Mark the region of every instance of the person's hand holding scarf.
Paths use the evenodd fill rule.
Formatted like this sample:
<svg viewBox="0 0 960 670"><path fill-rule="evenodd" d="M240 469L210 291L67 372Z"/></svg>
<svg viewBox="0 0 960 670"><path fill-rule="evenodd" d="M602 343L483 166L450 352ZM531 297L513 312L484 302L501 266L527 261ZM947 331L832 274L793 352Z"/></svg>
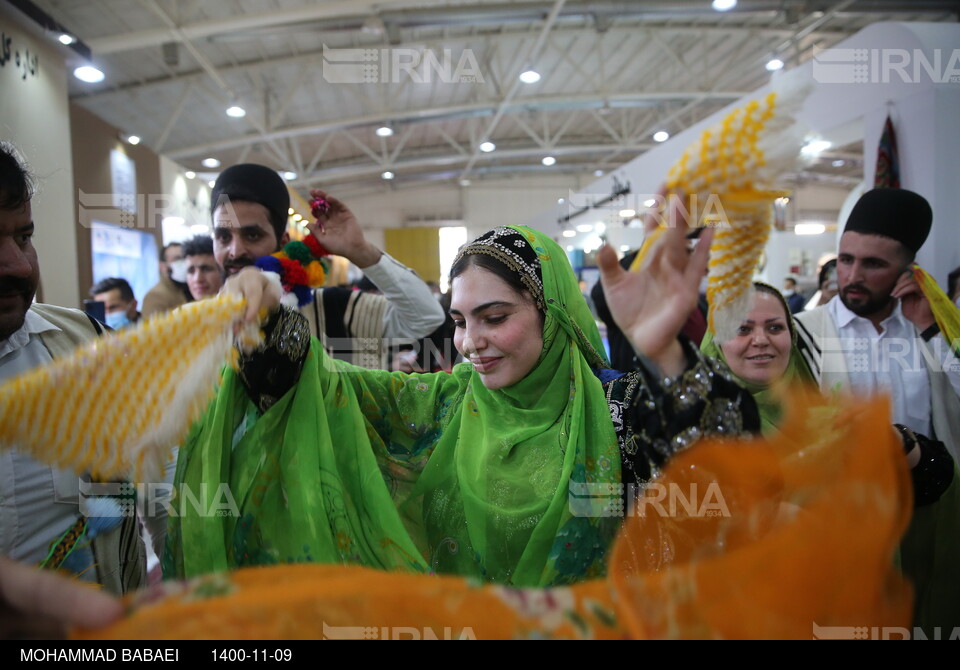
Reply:
<svg viewBox="0 0 960 670"><path fill-rule="evenodd" d="M900 276L891 294L892 298L900 300L903 314L920 332L924 332L936 323L930 303L921 290L912 269L908 268Z"/></svg>
<svg viewBox="0 0 960 670"><path fill-rule="evenodd" d="M596 256L601 280L609 308L615 321L629 339L635 351L655 363L664 375L670 377L680 374L685 366L685 357L677 337L691 312L697 305L700 282L706 271L712 234L711 230L705 230L692 254L688 252L686 235L689 231L686 226L671 225L650 250L638 272L628 272L620 266L614 250L606 244ZM679 199L671 198L671 206L675 208ZM681 221L679 217L671 216L669 221Z"/></svg>
<svg viewBox="0 0 960 670"><path fill-rule="evenodd" d="M247 301L247 308L244 315L244 322L249 323L259 320L265 320L268 315L273 313L279 308L282 291L278 278L271 279L271 273L265 273L255 267L246 267L238 273L228 278L222 289L223 292L243 296ZM237 333L242 328L242 324L237 324L235 329Z"/></svg>

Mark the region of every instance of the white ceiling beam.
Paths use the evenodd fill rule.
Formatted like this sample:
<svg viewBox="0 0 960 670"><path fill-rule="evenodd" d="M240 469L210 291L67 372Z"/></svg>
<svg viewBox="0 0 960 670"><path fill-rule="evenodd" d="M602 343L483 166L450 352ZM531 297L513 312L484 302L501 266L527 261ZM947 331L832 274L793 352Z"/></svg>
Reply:
<svg viewBox="0 0 960 670"><path fill-rule="evenodd" d="M185 106L185 104L193 87L193 83L188 81L185 85L174 108L166 124L157 140L153 143L152 148L158 153L162 152L163 147L169 135L180 116Z"/></svg>
<svg viewBox="0 0 960 670"><path fill-rule="evenodd" d="M353 164L323 169L295 181L295 185L299 187L322 181L359 179L378 176L384 167L365 164ZM463 156L455 156L448 153L439 153L407 159L394 164L390 167L398 172L403 171L411 172L431 168L443 169L442 171L455 170L466 162ZM560 158L570 158L582 155L598 154L609 151L613 146L606 144L587 144L554 148L554 155ZM498 150L492 154L490 160L496 159L502 161L511 160L534 159L538 161L542 154L542 147L527 147L514 149ZM622 151L626 150L643 151L652 147L649 143L638 143L632 146L618 147Z"/></svg>
<svg viewBox="0 0 960 670"><path fill-rule="evenodd" d="M546 40L566 0L556 0L540 31L536 41L527 56L527 63L522 62L520 66L521 70L528 63L532 64L539 58ZM489 138L501 118L508 108L509 103L524 84L518 79L519 71L513 74L511 85L507 93L498 105L493 117L486 126L483 137ZM464 178L468 176L470 169L481 153L478 144L463 170L462 177Z"/></svg>
<svg viewBox="0 0 960 670"><path fill-rule="evenodd" d="M381 124L392 120L395 124L425 122L434 122L442 118L477 117L492 114L494 106L490 103L467 104L400 112L381 113L360 117L353 117L315 124L309 124L274 130L263 136L249 135L173 149L167 155L172 158L182 158L206 152L232 148L256 141L312 134L321 134L368 125ZM613 107L651 104L666 101L683 101L692 100L698 104L705 100L712 99L729 102L743 97L748 91L680 91L676 92L645 92L614 95L605 97L594 94L570 96L546 96L518 101L506 107L510 112L532 109L565 109L589 107L602 107L605 100Z"/></svg>
<svg viewBox="0 0 960 670"><path fill-rule="evenodd" d="M768 37L786 38L787 44L798 31L790 30L736 26L725 27L713 26L698 28L683 26L662 25L649 28L667 34L682 35L692 33L722 34L736 40L743 39L752 34ZM322 50L315 50L295 56L285 56L266 60L254 59L239 62L235 65L217 66L223 77L238 73L243 74L257 69L278 67L301 62L306 63L316 71L318 62L322 57ZM190 77L205 77L206 73L201 69L146 80L142 83L117 85L101 91L77 94L71 97L80 101L96 99L120 91L163 85ZM468 35L460 37L453 37L446 41L434 40L417 41L417 44L430 48L450 47L461 42L475 41L476 36ZM804 37L838 41L850 35L851 31L836 30L811 33ZM610 28L605 36L624 35L628 38L637 36L638 28ZM505 38L515 39L517 34L486 35L484 39L493 41L496 46ZM567 34L589 31L593 34L593 29L576 28L570 29L555 27L556 32ZM642 42L637 50L637 54L649 45ZM488 64L488 71L493 72L492 64ZM381 45L377 44L368 48L376 48Z"/></svg>

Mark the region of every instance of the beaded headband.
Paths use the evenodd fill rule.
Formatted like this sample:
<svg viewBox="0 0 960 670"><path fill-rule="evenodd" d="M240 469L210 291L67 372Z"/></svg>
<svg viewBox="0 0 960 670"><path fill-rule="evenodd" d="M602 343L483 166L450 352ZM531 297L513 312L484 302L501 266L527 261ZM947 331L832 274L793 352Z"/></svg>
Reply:
<svg viewBox="0 0 960 670"><path fill-rule="evenodd" d="M542 312L546 310L542 277L540 263L536 252L520 232L510 227L498 227L482 235L461 249L453 262L454 267L466 255L481 254L490 256L501 262L517 275L524 286L530 291L537 306Z"/></svg>

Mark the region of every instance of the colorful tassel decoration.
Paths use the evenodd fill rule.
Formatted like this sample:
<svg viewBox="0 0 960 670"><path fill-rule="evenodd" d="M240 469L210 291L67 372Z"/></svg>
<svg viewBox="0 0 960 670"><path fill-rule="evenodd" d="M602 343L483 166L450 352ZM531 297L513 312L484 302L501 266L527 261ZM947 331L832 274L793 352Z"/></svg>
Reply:
<svg viewBox="0 0 960 670"><path fill-rule="evenodd" d="M69 356L6 381L0 388L0 448L15 448L53 466L90 473L95 480L161 481L164 465L213 395L219 372L226 362L235 362L233 325L242 319L247 301L235 295L222 294L217 297L187 304L176 310L146 321L142 326L104 335ZM252 348L263 338L256 324L246 324L239 338L243 347Z"/></svg>
<svg viewBox="0 0 960 670"><path fill-rule="evenodd" d="M687 198L688 212L698 211L697 221L691 221L690 225L715 227L716 231L711 249L707 297L710 305L710 326L721 342L732 338L749 308L749 287L771 229L773 200L789 193L775 188L776 180L796 163L805 131L793 118L810 89L809 84L788 76L774 85L774 91L730 112L720 123L704 131L699 140L690 145L668 172L666 184L668 194ZM630 268L639 268L651 243L646 243Z"/></svg>

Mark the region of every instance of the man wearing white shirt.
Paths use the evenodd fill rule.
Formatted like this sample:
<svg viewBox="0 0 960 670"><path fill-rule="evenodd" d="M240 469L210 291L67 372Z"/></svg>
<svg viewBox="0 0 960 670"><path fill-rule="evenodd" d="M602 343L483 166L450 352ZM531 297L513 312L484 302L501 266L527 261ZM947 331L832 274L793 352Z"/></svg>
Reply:
<svg viewBox="0 0 960 670"><path fill-rule="evenodd" d="M899 546L899 563L904 575L912 582L915 594L913 624L931 636L938 627L952 627L960 624L960 584L956 572L960 562L960 485L954 464L941 446L915 434L941 440L956 460L960 449L960 362L937 328L929 302L923 296L910 266L932 227L932 213L927 201L916 193L900 189L876 189L863 195L851 212L840 243L837 271L839 293L828 304L794 316L798 324L798 346L824 392L889 393L893 421L903 436L914 489L914 506L911 522Z"/></svg>
<svg viewBox="0 0 960 670"><path fill-rule="evenodd" d="M840 242L837 272L839 293L826 305L797 315L800 348L823 391L887 392L890 396L893 421L921 434L943 441L956 460L960 449L960 364L936 325L929 302L924 298L909 266L928 235L932 222L932 212L924 197L904 189L876 189L864 194L852 210Z"/></svg>
<svg viewBox="0 0 960 670"><path fill-rule="evenodd" d="M145 584L145 556L136 516L123 514L113 515L107 529L97 524L98 533L91 543L87 538L94 534L81 505L82 482L75 473L57 470L38 462L15 449L0 450L0 554L31 565L57 569L97 583L109 592L120 594ZM31 206L33 191L31 180L14 149L0 142L0 381L69 354L77 345L97 335L103 327L79 310L32 303L39 281L39 263L32 239L34 228ZM75 545L70 539L74 529L80 536Z"/></svg>

